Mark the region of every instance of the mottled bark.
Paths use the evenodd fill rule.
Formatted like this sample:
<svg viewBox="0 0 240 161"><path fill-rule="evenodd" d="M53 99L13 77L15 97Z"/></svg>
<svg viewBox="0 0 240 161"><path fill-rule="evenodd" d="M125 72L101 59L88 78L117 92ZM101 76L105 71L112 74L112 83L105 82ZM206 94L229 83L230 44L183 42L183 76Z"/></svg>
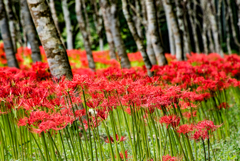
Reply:
<svg viewBox="0 0 240 161"><path fill-rule="evenodd" d="M240 30L240 0L236 0L236 2L238 9L238 22L239 32Z"/></svg>
<svg viewBox="0 0 240 161"><path fill-rule="evenodd" d="M3 40L4 46L4 50L6 55L7 61L9 67L15 67L19 68L16 58L14 49L11 37L11 34L9 28L8 19L5 8L3 0L0 0L0 23L1 35Z"/></svg>
<svg viewBox="0 0 240 161"><path fill-rule="evenodd" d="M203 15L203 26L202 33L201 31L203 43L204 53L207 54L209 53L208 49L207 40L206 33L207 35L207 28L205 15Z"/></svg>
<svg viewBox="0 0 240 161"><path fill-rule="evenodd" d="M21 13L23 24L22 22L24 32L26 35L27 39L30 44L32 53L32 55L31 55L33 63L42 61L41 60L41 56L39 47L40 45L38 40L38 36L30 13L27 2L26 0L21 0Z"/></svg>
<svg viewBox="0 0 240 161"><path fill-rule="evenodd" d="M122 0L122 7L124 15L127 21L128 26L135 41L138 49L140 52L142 56L146 67L148 71L149 76L152 76L152 72L150 71L152 67L152 65L146 51L146 49L142 40L139 33L138 33L135 25L132 18L134 16L130 15L130 12L128 7L127 0Z"/></svg>
<svg viewBox="0 0 240 161"><path fill-rule="evenodd" d="M67 49L69 50L73 49L73 39L72 28L70 16L70 12L69 12L67 0L62 0L62 6L64 18L66 28L67 38Z"/></svg>
<svg viewBox="0 0 240 161"><path fill-rule="evenodd" d="M90 39L89 38L89 34L87 30L87 22L84 20L83 13L87 14L85 13L87 12L83 12L83 2L80 0L76 0L75 6L76 8L76 12L77 18L81 32L82 35L84 40L84 46L87 54L88 64L90 69L95 70L95 64L93 58L91 47Z"/></svg>
<svg viewBox="0 0 240 161"><path fill-rule="evenodd" d="M170 20L170 16L169 18L170 15L169 14L165 14L168 28L168 32L169 42L170 52L172 55L176 55L175 48L175 44L173 34L171 25Z"/></svg>
<svg viewBox="0 0 240 161"><path fill-rule="evenodd" d="M197 32L197 23L196 12L196 8L197 4L196 4L195 0L193 0L193 9L190 2L187 4L187 8L189 13L189 18L192 30L194 42L195 50L196 53L200 53L199 44ZM205 1L200 1L203 2Z"/></svg>
<svg viewBox="0 0 240 161"><path fill-rule="evenodd" d="M231 36L230 33L230 28L229 26L230 24L226 22L229 22L230 14L232 13L231 11L231 6L228 6L230 1L228 0L227 0L226 5L224 1L223 6L225 14L225 17L224 15L225 21L224 19L225 23L226 33L227 38L226 41L228 53L229 55L233 52L231 52L230 37ZM231 13L227 12L230 11Z"/></svg>
<svg viewBox="0 0 240 161"><path fill-rule="evenodd" d="M91 31L90 30L91 28L88 15L87 11L87 7L86 4L89 4L84 1L86 0L81 0L83 11L85 20L86 28L89 36L90 44L91 42Z"/></svg>
<svg viewBox="0 0 240 161"><path fill-rule="evenodd" d="M155 54L157 59L158 65L162 66L167 64L167 62L166 58L164 54L164 50L162 45L161 43L160 36L159 32L158 27L157 17L155 7L154 0L146 0L146 7L148 23L148 27L151 38L152 43Z"/></svg>
<svg viewBox="0 0 240 161"><path fill-rule="evenodd" d="M121 66L123 68L131 68L131 65L128 57L127 54L123 40L121 36L119 25L118 14L117 8L117 4L116 3L112 3L111 5L110 16L111 29L114 41L115 46L117 50L118 54L120 58Z"/></svg>
<svg viewBox="0 0 240 161"><path fill-rule="evenodd" d="M233 52L231 52L230 37L229 26L230 25L226 24L226 33L227 37L226 41L228 53L229 55Z"/></svg>
<svg viewBox="0 0 240 161"><path fill-rule="evenodd" d="M137 16L137 13L134 17L135 27L136 25L137 32L140 38L143 39L143 32L141 20L139 16ZM139 0L136 0L135 3L136 12L140 14L141 12L140 4Z"/></svg>
<svg viewBox="0 0 240 161"><path fill-rule="evenodd" d="M147 17L146 4L145 0L140 0L141 9L142 19L143 23L142 21L143 25L144 23L145 31L148 25L147 24Z"/></svg>
<svg viewBox="0 0 240 161"><path fill-rule="evenodd" d="M59 33L60 33L59 24L59 23L56 11L55 4L54 0L49 0L49 5L52 16L53 19L56 27Z"/></svg>
<svg viewBox="0 0 240 161"><path fill-rule="evenodd" d="M148 28L147 20L146 5L145 0L140 0L141 10L140 15L142 15L141 23L143 24L145 30L146 40L147 50L146 48L147 52L147 53L152 65L157 65L157 61L156 56L154 52L151 38L150 30Z"/></svg>
<svg viewBox="0 0 240 161"><path fill-rule="evenodd" d="M209 52L216 52L216 51L213 41L214 41L212 36L212 32L211 28L208 28L207 31L209 43Z"/></svg>
<svg viewBox="0 0 240 161"><path fill-rule="evenodd" d="M93 17L94 23L99 39L99 46L101 51L105 50L104 49L103 34L102 35L103 27L102 11L102 10L98 8L97 1L93 0L91 0L92 6L93 4L94 12Z"/></svg>
<svg viewBox="0 0 240 161"><path fill-rule="evenodd" d="M147 43L146 41L147 45L146 43L147 47L147 53L152 65L157 65L157 61L156 56L154 52L152 43L151 39L151 35L148 29L146 35L146 39Z"/></svg>
<svg viewBox="0 0 240 161"><path fill-rule="evenodd" d="M184 51L184 55L186 55L186 53L190 53L191 52L190 48L189 37L188 30L187 30L185 22L187 21L184 21L183 5L182 3L184 2L180 3L182 2L178 0L175 0L176 7L176 11L178 12L176 12L178 23L179 28L182 33L183 37L184 50L182 51Z"/></svg>
<svg viewBox="0 0 240 161"><path fill-rule="evenodd" d="M54 0L49 0L49 5L53 20L57 30L62 43L66 49L64 42L64 41L61 35L61 31L59 27L59 23L56 10L55 8L55 4Z"/></svg>
<svg viewBox="0 0 240 161"><path fill-rule="evenodd" d="M116 59L115 47L113 38L110 26L111 26L110 17L109 15L110 11L110 7L107 5L106 0L101 0L100 3L103 19L105 29L106 33L106 35L109 47L109 51L110 57L111 59L115 59L116 61L117 57Z"/></svg>
<svg viewBox="0 0 240 161"><path fill-rule="evenodd" d="M58 79L65 75L67 79L72 79L73 76L66 51L60 39L60 36L57 30L52 17L50 9L46 0L27 0L29 8L30 11L36 28L42 44L45 51L52 76Z"/></svg>
<svg viewBox="0 0 240 161"><path fill-rule="evenodd" d="M207 11L208 12L206 12L208 16L210 23L212 31L214 42L216 52L222 56L223 56L223 52L221 47L219 35L217 24L216 18L214 12L213 13L212 3L215 3L211 1L213 0L209 1L208 0Z"/></svg>
<svg viewBox="0 0 240 161"><path fill-rule="evenodd" d="M222 21L222 25L221 23L221 16L222 10L223 4L222 6L223 0L218 0L217 6L215 8L217 9L216 18L218 30L220 44L221 44L223 40L222 26L223 23L223 28L224 32L226 30L225 27L225 23L224 25L225 20L223 18Z"/></svg>
<svg viewBox="0 0 240 161"><path fill-rule="evenodd" d="M236 33L236 28L235 28L233 16L231 6L231 1L229 0L227 0L226 3L228 5L227 9L228 8L227 14L229 15L230 23L232 34L235 44L239 47L240 47L240 43ZM237 5L239 6L239 10L240 8L240 0L237 0ZM240 25L240 11L239 12L238 14L239 18L239 22L238 22Z"/></svg>
<svg viewBox="0 0 240 161"><path fill-rule="evenodd" d="M182 37L183 39L181 31L180 32L179 27L177 21L175 13L174 15L173 7L170 0L163 0L163 2L165 10L166 15L169 15L169 17L171 28L168 29L170 30L172 29L173 34L174 38L176 51L174 52L176 52L176 56L177 60L183 60L183 42Z"/></svg>
<svg viewBox="0 0 240 161"><path fill-rule="evenodd" d="M15 53L17 50L17 31L16 26L18 25L17 23L15 14L13 10L14 5L12 4L12 0L5 0L6 9L8 17L9 27L11 35L13 45Z"/></svg>

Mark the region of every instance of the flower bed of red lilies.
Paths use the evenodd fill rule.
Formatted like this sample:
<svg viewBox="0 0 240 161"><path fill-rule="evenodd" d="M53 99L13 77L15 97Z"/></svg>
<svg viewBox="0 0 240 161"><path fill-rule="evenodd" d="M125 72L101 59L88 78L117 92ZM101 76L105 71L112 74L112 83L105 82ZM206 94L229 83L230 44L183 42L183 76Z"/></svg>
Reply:
<svg viewBox="0 0 240 161"><path fill-rule="evenodd" d="M185 62L172 61L169 65L161 67L155 65L152 69L156 76L150 78L146 74L145 68L136 67L131 69L120 69L116 66L97 70L95 73L87 69L75 68L73 81L63 79L58 82L52 80L46 63L34 63L31 68L20 69L4 67L0 67L0 160L111 160L121 160L148 161L203 160L216 160L215 156L216 152L212 150L212 143L229 137L231 133L229 122L229 109L232 103L239 105L240 83L238 79L240 75L240 57L236 55L226 56L222 58L215 54L207 55L192 54Z"/></svg>

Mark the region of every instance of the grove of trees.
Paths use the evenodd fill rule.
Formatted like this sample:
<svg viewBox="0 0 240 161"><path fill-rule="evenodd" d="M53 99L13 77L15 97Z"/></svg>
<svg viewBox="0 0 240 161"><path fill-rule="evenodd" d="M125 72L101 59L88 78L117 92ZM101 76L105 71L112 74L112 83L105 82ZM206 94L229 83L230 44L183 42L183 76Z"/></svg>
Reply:
<svg viewBox="0 0 240 161"><path fill-rule="evenodd" d="M217 53L221 55L235 53L239 51L240 43L240 0L63 0L59 1L53 0L0 0L0 23L1 39L3 40L8 66L13 67L19 67L15 55L18 46L26 46L29 42L32 52L32 62L42 61L39 48L42 45L46 53L51 73L55 77L59 78L63 75L70 79L72 78L71 68L67 56L66 49L83 48L86 50L89 68L95 71L95 64L93 58L92 50L109 50L110 57L120 61L122 69L131 67L127 53L130 52L140 51L149 74L153 65L166 65L167 61L164 54L169 53L176 56L177 60L185 60L187 54L192 52L208 54L211 53Z"/></svg>

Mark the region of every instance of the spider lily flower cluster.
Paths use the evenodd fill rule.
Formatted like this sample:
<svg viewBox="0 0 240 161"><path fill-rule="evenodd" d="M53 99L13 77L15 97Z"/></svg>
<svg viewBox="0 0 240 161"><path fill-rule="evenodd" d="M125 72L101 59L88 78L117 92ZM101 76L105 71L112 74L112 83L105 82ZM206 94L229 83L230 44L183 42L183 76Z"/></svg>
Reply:
<svg viewBox="0 0 240 161"><path fill-rule="evenodd" d="M155 77L147 77L145 68L120 69L111 67L106 69L99 69L95 73L86 69L74 69L74 77L72 81L65 80L64 78L57 83L53 81L46 63L37 63L28 69L18 69L4 67L0 68L0 160L18 159L23 160L139 160L159 160L163 161L188 160L205 160L214 158L215 154L211 149L212 143L230 136L230 129L228 119L228 109L232 106L228 104L239 103L239 82L237 78L240 76L240 56L233 55L222 58L215 54L207 55L192 55L184 62L171 61L170 65L161 67L157 66L152 67ZM198 156L200 149L204 149L204 159ZM232 97L237 101L232 102Z"/></svg>

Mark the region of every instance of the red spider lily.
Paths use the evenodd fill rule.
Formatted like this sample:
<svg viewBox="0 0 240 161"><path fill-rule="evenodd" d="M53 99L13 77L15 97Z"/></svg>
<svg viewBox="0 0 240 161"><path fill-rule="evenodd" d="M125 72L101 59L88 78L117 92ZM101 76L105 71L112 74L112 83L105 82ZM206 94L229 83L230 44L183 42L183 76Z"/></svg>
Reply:
<svg viewBox="0 0 240 161"><path fill-rule="evenodd" d="M91 128L95 128L100 125L100 121L102 121L97 118L99 117L93 117L89 118L89 123L85 118L83 121L84 127L86 131L89 127Z"/></svg>
<svg viewBox="0 0 240 161"><path fill-rule="evenodd" d="M209 120L206 120L198 122L197 126L196 124L194 128L196 129L196 131L193 136L192 138L196 140L197 141L201 139L203 139L204 140L209 138L208 131L209 130L214 131L222 125L213 125L215 124L211 121Z"/></svg>
<svg viewBox="0 0 240 161"><path fill-rule="evenodd" d="M177 161L177 158L175 157L173 157L167 154L168 155L163 156L162 159L164 161Z"/></svg>
<svg viewBox="0 0 240 161"><path fill-rule="evenodd" d="M179 126L179 127L177 131L179 134L183 133L181 134L186 134L194 130L194 125L190 124L191 125L186 124Z"/></svg>
<svg viewBox="0 0 240 161"><path fill-rule="evenodd" d="M230 107L228 103L224 102L221 103L221 104L216 107L219 109L224 109L222 108L226 109Z"/></svg>
<svg viewBox="0 0 240 161"><path fill-rule="evenodd" d="M116 141L118 142L122 142L126 140L126 137L122 136L120 139L120 141L118 135L116 133ZM110 136L110 142L108 138L105 140L106 143L110 143L111 140L111 143L114 143L114 139Z"/></svg>
<svg viewBox="0 0 240 161"><path fill-rule="evenodd" d="M81 118L81 117L86 115L86 110L84 109L79 109L81 110L76 110L75 113L75 117L77 118Z"/></svg>
<svg viewBox="0 0 240 161"><path fill-rule="evenodd" d="M179 125L180 121L180 117L179 117L175 115L168 115L170 116L165 116L161 117L160 121L158 122L163 123L165 123L167 125L167 129L170 124L173 128L175 128Z"/></svg>
<svg viewBox="0 0 240 161"><path fill-rule="evenodd" d="M220 127L222 125L214 125L213 121L207 120L202 121L198 122L198 124L194 127L199 130L205 129L208 130L212 130L213 131Z"/></svg>
<svg viewBox="0 0 240 161"><path fill-rule="evenodd" d="M20 119L19 120L17 125L20 126L26 126L28 121L28 119L29 118L25 117Z"/></svg>
<svg viewBox="0 0 240 161"><path fill-rule="evenodd" d="M194 117L198 116L196 115L197 111L191 111L193 112L189 111L191 112L184 112L183 115L185 118L189 119L193 117Z"/></svg>
<svg viewBox="0 0 240 161"><path fill-rule="evenodd" d="M193 135L192 138L197 141L200 141L198 140L203 139L204 140L209 138L208 131L205 129L201 129L197 130Z"/></svg>
<svg viewBox="0 0 240 161"><path fill-rule="evenodd" d="M130 115L131 115L131 108L129 107L125 109L125 112Z"/></svg>
<svg viewBox="0 0 240 161"><path fill-rule="evenodd" d="M119 155L121 159L124 159L124 155L121 151L119 154ZM125 156L127 160L128 158L128 153L129 152L125 151ZM115 157L116 159L116 156Z"/></svg>

